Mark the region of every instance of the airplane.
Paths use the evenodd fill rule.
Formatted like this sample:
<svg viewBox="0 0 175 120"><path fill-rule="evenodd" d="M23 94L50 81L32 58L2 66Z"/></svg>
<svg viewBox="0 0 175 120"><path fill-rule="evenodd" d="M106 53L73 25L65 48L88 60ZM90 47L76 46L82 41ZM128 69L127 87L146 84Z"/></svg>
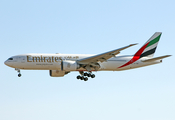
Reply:
<svg viewBox="0 0 175 120"><path fill-rule="evenodd" d="M91 72L98 71L119 71L132 69L151 65L161 63L163 58L169 57L172 55L166 55L158 57L153 58L155 52L160 38L162 33L160 32L155 32L149 40L133 55L118 55L121 51L132 46L137 45L135 44L131 44L127 46L107 52L100 54L95 54L97 55L91 54L58 54L60 53L52 54L26 54L16 55L9 58L4 62L4 64L15 69L18 73L18 77L21 77L20 69L29 70L49 70L49 73L51 77L62 77L73 71L79 71L80 75L77 76L77 79L87 81L88 77L95 78L95 74Z"/></svg>

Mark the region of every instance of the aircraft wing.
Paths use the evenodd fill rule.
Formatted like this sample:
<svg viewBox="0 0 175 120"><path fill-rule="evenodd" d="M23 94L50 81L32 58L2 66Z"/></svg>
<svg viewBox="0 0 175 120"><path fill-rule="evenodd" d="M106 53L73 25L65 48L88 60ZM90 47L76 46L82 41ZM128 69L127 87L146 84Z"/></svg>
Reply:
<svg viewBox="0 0 175 120"><path fill-rule="evenodd" d="M137 45L135 44L130 44L130 45L117 49L104 53L100 54L85 58L78 60L76 61L80 64L90 64L99 62L103 62L107 60L112 57L116 57L114 56L120 53L120 51L121 51L132 46Z"/></svg>

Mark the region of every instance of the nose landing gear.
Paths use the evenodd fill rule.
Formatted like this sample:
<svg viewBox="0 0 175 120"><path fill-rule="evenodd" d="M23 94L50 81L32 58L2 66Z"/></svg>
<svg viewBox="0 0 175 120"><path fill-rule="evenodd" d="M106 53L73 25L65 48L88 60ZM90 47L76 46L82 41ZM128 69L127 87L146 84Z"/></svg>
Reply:
<svg viewBox="0 0 175 120"><path fill-rule="evenodd" d="M21 77L23 75L20 73L20 69L16 68L15 69L18 73L18 77Z"/></svg>
<svg viewBox="0 0 175 120"><path fill-rule="evenodd" d="M21 74L19 72L18 77L21 77Z"/></svg>

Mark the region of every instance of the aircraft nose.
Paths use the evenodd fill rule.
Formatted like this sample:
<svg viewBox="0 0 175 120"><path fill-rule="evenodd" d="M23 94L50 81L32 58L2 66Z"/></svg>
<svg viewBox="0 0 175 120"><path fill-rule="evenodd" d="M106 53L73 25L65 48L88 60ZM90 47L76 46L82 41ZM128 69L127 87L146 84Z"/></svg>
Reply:
<svg viewBox="0 0 175 120"><path fill-rule="evenodd" d="M4 64L8 66L12 66L12 64L6 60L4 63Z"/></svg>
<svg viewBox="0 0 175 120"><path fill-rule="evenodd" d="M4 64L7 65L7 61L5 61Z"/></svg>
<svg viewBox="0 0 175 120"><path fill-rule="evenodd" d="M6 61L3 63L8 66L8 62Z"/></svg>

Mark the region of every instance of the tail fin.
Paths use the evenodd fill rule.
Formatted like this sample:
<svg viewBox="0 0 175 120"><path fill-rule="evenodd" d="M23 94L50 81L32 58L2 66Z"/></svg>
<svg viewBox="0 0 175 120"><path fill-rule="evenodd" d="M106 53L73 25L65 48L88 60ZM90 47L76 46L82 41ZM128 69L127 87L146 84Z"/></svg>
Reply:
<svg viewBox="0 0 175 120"><path fill-rule="evenodd" d="M132 59L123 65L117 68L121 68L131 64L139 59L143 57L150 57L149 60L146 61L146 59L144 62L152 61L165 58L165 57L169 57L169 55L155 58L151 58L153 57L155 52L160 38L162 33L160 32L156 32L141 48L136 52Z"/></svg>
<svg viewBox="0 0 175 120"><path fill-rule="evenodd" d="M134 56L140 56L140 58L144 57L148 57L152 58L153 57L155 52L160 38L162 33L160 32L156 32L142 47L136 52Z"/></svg>

